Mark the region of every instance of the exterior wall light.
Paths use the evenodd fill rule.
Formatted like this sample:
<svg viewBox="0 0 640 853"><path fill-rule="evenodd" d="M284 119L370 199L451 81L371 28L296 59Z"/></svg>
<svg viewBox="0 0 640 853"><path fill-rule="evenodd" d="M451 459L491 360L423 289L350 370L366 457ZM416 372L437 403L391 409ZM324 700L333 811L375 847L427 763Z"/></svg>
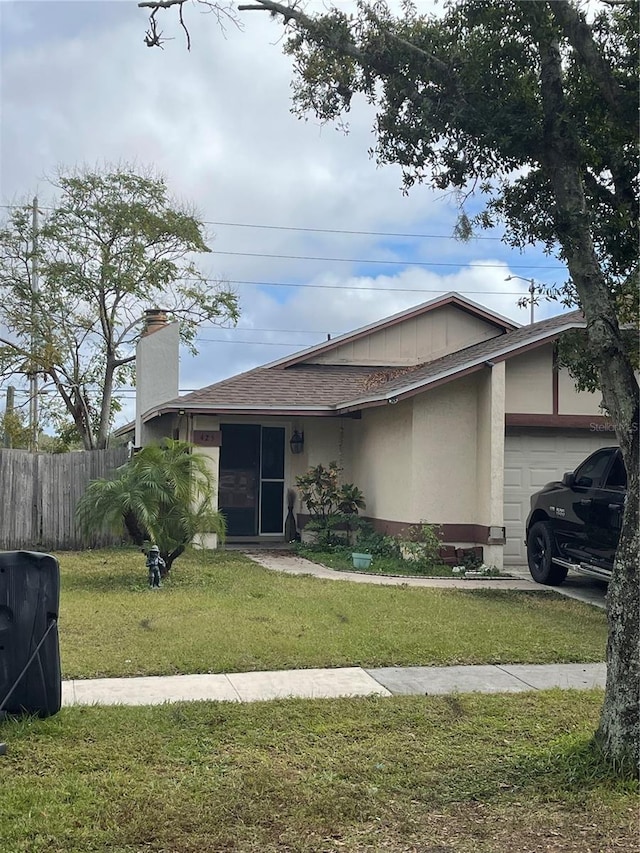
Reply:
<svg viewBox="0 0 640 853"><path fill-rule="evenodd" d="M290 440L290 446L292 454L297 454L301 453L304 447L304 433L297 430L294 430Z"/></svg>

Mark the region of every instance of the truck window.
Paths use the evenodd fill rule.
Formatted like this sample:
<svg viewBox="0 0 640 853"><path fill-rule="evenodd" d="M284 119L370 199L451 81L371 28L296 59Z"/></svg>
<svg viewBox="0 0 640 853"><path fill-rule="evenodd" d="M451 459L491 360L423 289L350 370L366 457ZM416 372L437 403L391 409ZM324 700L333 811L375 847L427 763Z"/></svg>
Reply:
<svg viewBox="0 0 640 853"><path fill-rule="evenodd" d="M612 450L609 448L595 453L590 457L576 470L575 474L576 486L585 487L599 486L602 482L603 476L611 458Z"/></svg>
<svg viewBox="0 0 640 853"><path fill-rule="evenodd" d="M621 455L618 453L614 461L606 481L606 488L618 490L625 490L627 483L627 479L626 470Z"/></svg>

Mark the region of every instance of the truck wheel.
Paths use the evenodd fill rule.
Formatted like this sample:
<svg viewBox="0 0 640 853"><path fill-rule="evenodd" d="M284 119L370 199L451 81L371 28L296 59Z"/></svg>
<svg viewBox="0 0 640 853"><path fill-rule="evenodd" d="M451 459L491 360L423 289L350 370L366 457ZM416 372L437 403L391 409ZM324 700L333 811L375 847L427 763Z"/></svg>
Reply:
<svg viewBox="0 0 640 853"><path fill-rule="evenodd" d="M550 526L548 522L540 521L533 524L527 537L527 554L529 570L534 580L539 583L547 585L561 585L567 576L567 569L553 563L554 547Z"/></svg>

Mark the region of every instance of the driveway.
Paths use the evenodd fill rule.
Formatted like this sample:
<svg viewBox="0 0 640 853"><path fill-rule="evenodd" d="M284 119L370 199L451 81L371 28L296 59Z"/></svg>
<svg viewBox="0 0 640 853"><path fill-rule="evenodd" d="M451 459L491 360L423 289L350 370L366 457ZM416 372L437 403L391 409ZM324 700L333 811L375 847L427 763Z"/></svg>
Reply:
<svg viewBox="0 0 640 853"><path fill-rule="evenodd" d="M601 580L570 572L562 585L555 587L546 587L536 584L536 586L547 589L551 589L563 595L577 599L604 609L607 589L607 584ZM509 566L504 570L515 577L532 579L527 567L517 567Z"/></svg>

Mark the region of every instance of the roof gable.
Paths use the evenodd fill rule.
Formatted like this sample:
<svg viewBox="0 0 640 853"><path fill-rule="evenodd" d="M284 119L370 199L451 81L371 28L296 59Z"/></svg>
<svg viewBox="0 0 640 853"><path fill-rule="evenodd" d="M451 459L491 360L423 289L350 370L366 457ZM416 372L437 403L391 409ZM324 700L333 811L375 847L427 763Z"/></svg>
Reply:
<svg viewBox="0 0 640 853"><path fill-rule="evenodd" d="M442 296L316 345L266 365L266 367L289 367L302 363L316 364L321 363L373 365L377 364L405 366L418 364L441 356L446 353L505 333L518 328L517 324L452 291ZM446 307L463 317L476 319L477 328L468 329L455 341L448 344L444 341L424 341L412 347L402 343L396 333L402 327L411 327L408 337L413 338L417 334L434 334L422 325L422 329L417 329L416 322L426 317L444 316L443 311ZM366 343L379 342L369 348ZM431 323L431 329L437 327L438 323ZM384 335L384 345L380 345Z"/></svg>

